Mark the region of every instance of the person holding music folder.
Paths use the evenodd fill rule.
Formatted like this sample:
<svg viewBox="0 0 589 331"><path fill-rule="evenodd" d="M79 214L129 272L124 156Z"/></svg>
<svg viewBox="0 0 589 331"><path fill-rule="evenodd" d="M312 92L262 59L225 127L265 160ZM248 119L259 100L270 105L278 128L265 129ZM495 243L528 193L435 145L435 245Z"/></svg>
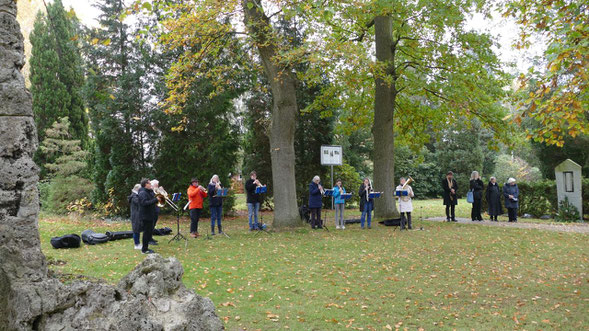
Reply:
<svg viewBox="0 0 589 331"><path fill-rule="evenodd" d="M403 176L400 179L400 185L396 186L396 191L406 191L408 195L403 195L399 196L399 209L401 216L401 220L400 229L405 230L407 225L407 229L412 230L411 213L413 209L412 204L412 197L414 197L414 193L411 186L406 184L406 180Z"/></svg>
<svg viewBox="0 0 589 331"><path fill-rule="evenodd" d="M141 250L143 254L150 254L155 252L149 248L150 240L152 240L153 226L156 216L156 205L158 201L152 189L151 182L147 179L141 179L141 188L138 193L138 204L139 202L138 216L143 225L144 232L142 240L142 246Z"/></svg>
<svg viewBox="0 0 589 331"><path fill-rule="evenodd" d="M371 215L374 208L374 202L373 198L370 198L369 194L374 191L371 182L369 178L364 178L363 182L360 186L359 190L360 204L360 211L362 212L361 217L361 228L364 229L365 219L367 220L367 228L371 230Z"/></svg>
<svg viewBox="0 0 589 331"><path fill-rule="evenodd" d="M159 189L160 189L159 182L157 179L150 180L152 188L155 194L157 194ZM155 208L156 212L155 221L154 219L153 227L152 231L155 230L157 222L159 218L160 211L160 207L156 204ZM158 245L158 241L152 238L149 244L152 245ZM160 188L163 190L163 187Z"/></svg>
<svg viewBox="0 0 589 331"><path fill-rule="evenodd" d="M203 206L203 199L207 196L207 192L204 187L200 186L197 178L192 178L191 183L187 191L189 202L189 206L191 222L190 227L190 234L192 238L196 238L199 236L198 231L198 224L200 216Z"/></svg>
<svg viewBox="0 0 589 331"><path fill-rule="evenodd" d="M141 188L141 184L136 184L132 190L130 195L128 197L128 201L130 205L130 216L132 228L134 245L134 249L139 250L142 248L140 241L140 234L143 230L143 225L139 217L139 202L138 193Z"/></svg>
<svg viewBox="0 0 589 331"><path fill-rule="evenodd" d="M343 215L345 207L345 199L342 198L342 194L346 194L345 188L343 187L341 179L337 179L333 192L335 211L335 217L336 229L345 229L345 224Z"/></svg>
<svg viewBox="0 0 589 331"><path fill-rule="evenodd" d="M484 184L480 177L478 171L473 171L471 174L470 185L470 189L473 193L473 200L471 212L471 221L483 221L481 213L482 201L484 186Z"/></svg>
<svg viewBox="0 0 589 331"><path fill-rule="evenodd" d="M518 187L514 178L509 178L507 182L503 187L504 204L508 211L508 216L509 222L517 222L517 211L518 207L519 191Z"/></svg>
<svg viewBox="0 0 589 331"><path fill-rule="evenodd" d="M218 175L214 174L212 177L207 187L209 199L209 204L211 216L211 235L215 235L215 220L217 221L218 231L219 234L223 234L221 222L223 198L217 195L217 190L220 190L222 187Z"/></svg>
<svg viewBox="0 0 589 331"><path fill-rule="evenodd" d="M316 175L313 179L309 185L309 196L308 203L311 215L311 225L313 229L317 229L322 228L321 220L321 216L322 198L324 191L323 187L320 184L320 177Z"/></svg>
<svg viewBox="0 0 589 331"><path fill-rule="evenodd" d="M254 170L250 174L250 179L247 180L245 184L246 198L248 209L249 230L252 231L261 229L258 223L258 215L260 207L260 194L256 193L256 188L263 186L257 178L257 174Z"/></svg>
<svg viewBox="0 0 589 331"><path fill-rule="evenodd" d="M445 178L443 179L441 183L443 191L443 204L447 207L445 208L447 218L447 222L457 222L455 215L455 207L457 204L457 197L456 193L458 189L457 181L453 177L453 171L448 171Z"/></svg>

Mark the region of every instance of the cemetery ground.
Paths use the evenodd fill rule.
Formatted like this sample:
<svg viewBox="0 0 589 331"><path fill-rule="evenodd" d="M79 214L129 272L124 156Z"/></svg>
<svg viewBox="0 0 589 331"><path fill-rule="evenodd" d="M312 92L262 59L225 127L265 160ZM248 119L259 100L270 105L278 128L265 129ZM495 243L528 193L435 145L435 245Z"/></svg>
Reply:
<svg viewBox="0 0 589 331"><path fill-rule="evenodd" d="M480 226L419 220L444 215L440 200L414 201L414 228L423 229L403 232L391 227L374 224L372 230L361 230L359 224L348 225L345 230L314 230L304 227L269 234L248 232L243 202L238 199L238 216L223 219L224 229L232 238L216 236L211 240L197 239L168 243L171 236L156 237L161 244L153 248L164 257L177 257L185 268L184 283L201 295L211 298L228 330L286 329L301 330L351 329L371 330L418 329L546 329L579 330L589 326L589 235L585 233L569 233L532 229ZM66 282L76 278L103 279L114 284L146 256L133 249L132 239L67 250L54 250L49 243L50 237L92 229L98 232L130 230L129 222L109 222L48 215L41 215L39 223L42 247L52 271ZM461 199L456 216L468 217L471 206ZM158 227L167 226L176 229L175 217L165 216L158 223ZM181 221L181 231L187 236L189 221L185 215ZM205 234L211 221L203 218L198 229ZM265 212L265 222L271 221L271 212ZM359 215L355 210L347 210L347 215ZM547 220L524 220L533 224ZM328 214L331 225L334 217Z"/></svg>

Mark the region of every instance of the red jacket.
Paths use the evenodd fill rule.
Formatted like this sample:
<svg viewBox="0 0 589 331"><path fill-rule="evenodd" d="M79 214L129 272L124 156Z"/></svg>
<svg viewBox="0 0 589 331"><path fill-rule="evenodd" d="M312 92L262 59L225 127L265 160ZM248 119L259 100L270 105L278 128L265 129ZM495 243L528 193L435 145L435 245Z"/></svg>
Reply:
<svg viewBox="0 0 589 331"><path fill-rule="evenodd" d="M202 190L197 187L190 185L187 191L188 197L190 202L189 207L189 209L197 209L195 208L202 209L203 207L203 199L207 196L207 192Z"/></svg>

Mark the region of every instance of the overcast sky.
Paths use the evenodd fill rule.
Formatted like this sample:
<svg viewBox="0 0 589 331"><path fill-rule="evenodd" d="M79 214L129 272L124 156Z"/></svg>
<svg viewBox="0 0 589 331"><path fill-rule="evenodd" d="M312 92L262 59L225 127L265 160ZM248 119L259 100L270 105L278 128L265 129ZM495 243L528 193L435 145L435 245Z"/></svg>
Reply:
<svg viewBox="0 0 589 331"><path fill-rule="evenodd" d="M545 46L538 44L524 51L515 50L512 46L518 35L518 28L514 21L498 17L491 20L486 19L481 15L476 14L468 24L478 31L488 32L499 39L500 49L496 50L504 63L512 62L516 64L517 71L522 72L526 71L531 65L533 56L540 55ZM91 5L96 1L92 0L61 0L66 8L72 7L81 21L84 25L93 26L97 26L96 18L99 12Z"/></svg>

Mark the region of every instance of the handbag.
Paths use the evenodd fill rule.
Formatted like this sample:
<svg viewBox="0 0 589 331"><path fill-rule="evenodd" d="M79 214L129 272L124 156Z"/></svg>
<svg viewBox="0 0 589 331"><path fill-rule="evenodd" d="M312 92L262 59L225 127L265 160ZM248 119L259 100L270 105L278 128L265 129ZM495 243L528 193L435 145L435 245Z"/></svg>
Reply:
<svg viewBox="0 0 589 331"><path fill-rule="evenodd" d="M472 190L468 191L467 194L466 199L468 203L473 203L474 201L474 195Z"/></svg>

